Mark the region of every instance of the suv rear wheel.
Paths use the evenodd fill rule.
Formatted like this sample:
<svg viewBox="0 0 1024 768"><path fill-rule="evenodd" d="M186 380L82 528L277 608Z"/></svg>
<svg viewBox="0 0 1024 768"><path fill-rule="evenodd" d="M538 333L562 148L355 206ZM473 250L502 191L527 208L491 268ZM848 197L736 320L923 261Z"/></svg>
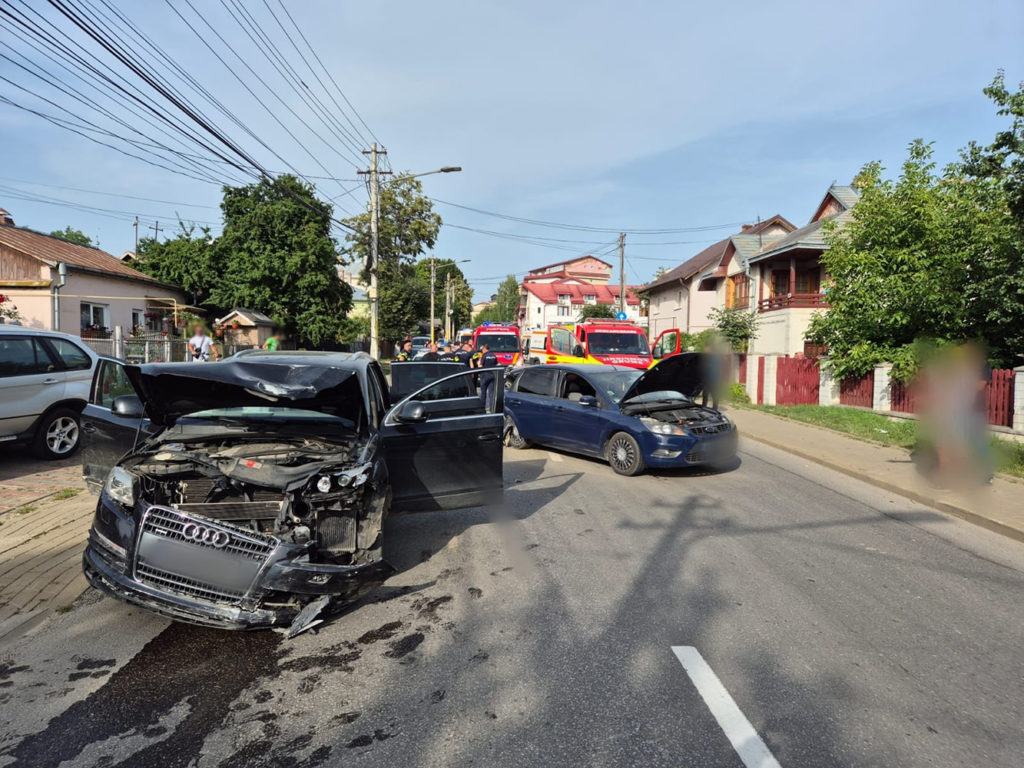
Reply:
<svg viewBox="0 0 1024 768"><path fill-rule="evenodd" d="M53 460L67 457L73 454L78 447L80 434L79 413L67 408L57 408L45 414L38 427L31 446L32 452L40 458Z"/></svg>

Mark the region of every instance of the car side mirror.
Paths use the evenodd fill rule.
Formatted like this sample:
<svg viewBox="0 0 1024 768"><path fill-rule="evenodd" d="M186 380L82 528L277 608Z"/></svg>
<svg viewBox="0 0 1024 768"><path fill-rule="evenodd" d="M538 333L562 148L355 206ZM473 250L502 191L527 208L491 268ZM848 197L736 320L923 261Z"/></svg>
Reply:
<svg viewBox="0 0 1024 768"><path fill-rule="evenodd" d="M586 395L582 395L578 401L578 405L586 407L596 407L598 403L596 396Z"/></svg>
<svg viewBox="0 0 1024 768"><path fill-rule="evenodd" d="M406 401L400 408L395 418L401 423L420 423L427 420L427 414L423 403L416 401Z"/></svg>
<svg viewBox="0 0 1024 768"><path fill-rule="evenodd" d="M116 416L127 419L141 419L144 414L143 404L137 395L122 395L114 398L111 408L111 413Z"/></svg>
<svg viewBox="0 0 1024 768"><path fill-rule="evenodd" d="M576 345L573 350L573 356L578 357L585 357L585 353L584 349L582 345Z"/></svg>

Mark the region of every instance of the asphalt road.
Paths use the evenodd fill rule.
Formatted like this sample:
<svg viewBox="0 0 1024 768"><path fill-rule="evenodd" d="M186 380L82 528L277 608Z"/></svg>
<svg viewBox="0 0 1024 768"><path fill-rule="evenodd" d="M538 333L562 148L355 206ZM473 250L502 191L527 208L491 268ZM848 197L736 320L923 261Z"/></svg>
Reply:
<svg viewBox="0 0 1024 768"><path fill-rule="evenodd" d="M380 591L319 631L290 641L275 633L232 634L172 624L96 595L0 653L0 766L418 766L742 766L738 752L764 745L781 766L1019 766L1024 752L1024 547L767 447L746 443L738 467L718 474L682 472L620 480L603 464L538 450L507 453L505 505L496 508L396 517L388 523L389 557L400 570ZM708 706L722 707L722 692L757 732L735 746ZM726 691L695 686L672 647L694 647Z"/></svg>

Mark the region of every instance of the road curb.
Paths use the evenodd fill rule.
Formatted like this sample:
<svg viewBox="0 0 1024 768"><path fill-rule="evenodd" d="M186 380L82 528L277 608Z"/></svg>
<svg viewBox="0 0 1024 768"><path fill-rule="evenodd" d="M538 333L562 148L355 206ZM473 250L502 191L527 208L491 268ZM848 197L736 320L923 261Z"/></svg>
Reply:
<svg viewBox="0 0 1024 768"><path fill-rule="evenodd" d="M780 442L744 431L741 436L778 449L896 494L935 508L950 515L1014 540L1024 543L1024 531L1004 524L935 496L923 493L881 480L868 474L822 457Z"/></svg>

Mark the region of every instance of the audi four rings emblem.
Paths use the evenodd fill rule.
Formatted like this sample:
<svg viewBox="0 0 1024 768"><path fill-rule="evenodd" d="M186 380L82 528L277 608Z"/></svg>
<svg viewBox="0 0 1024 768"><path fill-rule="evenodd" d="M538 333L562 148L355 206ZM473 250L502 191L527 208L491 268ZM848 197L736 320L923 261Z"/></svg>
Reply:
<svg viewBox="0 0 1024 768"><path fill-rule="evenodd" d="M197 543L207 544L216 548L222 548L226 546L230 540L229 534L224 531L199 525L195 523L188 523L181 529L181 535L187 540Z"/></svg>

